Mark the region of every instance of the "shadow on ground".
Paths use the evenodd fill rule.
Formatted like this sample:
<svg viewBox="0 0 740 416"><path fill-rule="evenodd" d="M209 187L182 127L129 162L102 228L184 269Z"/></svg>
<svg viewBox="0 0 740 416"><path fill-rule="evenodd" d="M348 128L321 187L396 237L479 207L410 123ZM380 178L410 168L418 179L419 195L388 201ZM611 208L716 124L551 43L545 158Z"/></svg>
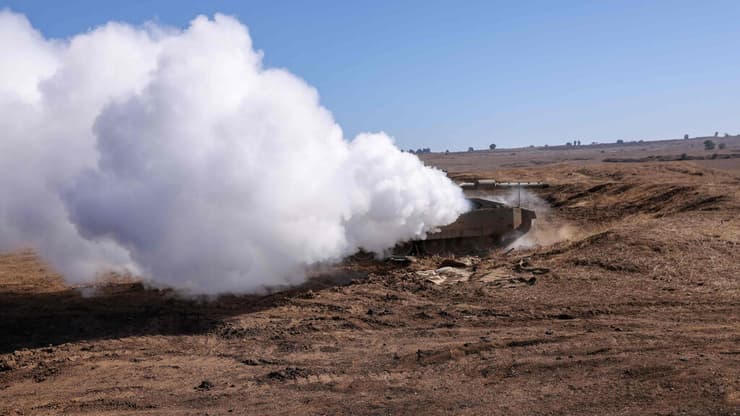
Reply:
<svg viewBox="0 0 740 416"><path fill-rule="evenodd" d="M17 292L0 289L0 353L6 353L25 348L34 348L84 340L88 341L133 336L156 335L183 335L205 333L218 327L226 317L252 313L278 306L309 291L350 284L354 280L366 278L366 274L340 272L318 275L299 287L288 288L265 295L227 295L197 298L180 296L171 289L148 288L140 283L110 283L98 289L94 296L82 296L80 290L71 288L61 291L37 293Z"/></svg>

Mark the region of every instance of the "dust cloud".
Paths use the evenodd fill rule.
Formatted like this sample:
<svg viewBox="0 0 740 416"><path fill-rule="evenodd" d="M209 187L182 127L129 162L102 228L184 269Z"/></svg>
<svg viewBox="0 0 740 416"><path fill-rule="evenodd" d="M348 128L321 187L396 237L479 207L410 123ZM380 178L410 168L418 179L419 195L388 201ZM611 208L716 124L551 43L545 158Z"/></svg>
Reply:
<svg viewBox="0 0 740 416"><path fill-rule="evenodd" d="M222 15L196 17L185 30L149 24L139 27L113 21L67 39L47 39L33 28L25 16L6 10L0 12L0 154L0 251L32 246L71 282L86 282L107 270L125 271L167 285L202 293L259 291L262 287L301 282L305 265L338 260L360 249L382 252L402 240L423 237L426 233L454 221L468 206L461 190L439 170L425 167L415 155L401 152L386 133L362 134L348 141L328 110L320 105L318 91L287 70L263 67L262 52L254 49L247 28L236 19Z"/></svg>
<svg viewBox="0 0 740 416"><path fill-rule="evenodd" d="M537 195L525 188L511 188L506 193L486 196L490 199L512 206L520 206L527 209L534 210L537 216L530 230L507 246L505 250L516 249L525 249L540 246L546 246L576 238L579 234L578 228L574 226L556 218L552 212L548 203Z"/></svg>

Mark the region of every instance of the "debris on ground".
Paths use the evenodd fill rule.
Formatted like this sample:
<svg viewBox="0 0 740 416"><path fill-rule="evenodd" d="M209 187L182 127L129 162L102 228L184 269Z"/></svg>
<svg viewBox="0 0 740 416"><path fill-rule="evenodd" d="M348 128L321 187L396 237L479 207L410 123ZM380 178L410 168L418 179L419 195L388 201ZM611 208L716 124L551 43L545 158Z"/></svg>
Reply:
<svg viewBox="0 0 740 416"><path fill-rule="evenodd" d="M454 267L447 266L434 270L417 271L416 274L437 285L459 283L468 281L473 272Z"/></svg>
<svg viewBox="0 0 740 416"><path fill-rule="evenodd" d="M541 267L532 267L530 263L530 257L526 257L521 259L514 265L513 270L516 272L528 272L534 275L539 275L549 273L550 269Z"/></svg>
<svg viewBox="0 0 740 416"><path fill-rule="evenodd" d="M472 256L465 256L467 257L449 258L444 258L440 264L440 267L445 267L466 268L471 267L478 263L480 260L479 258Z"/></svg>
<svg viewBox="0 0 740 416"><path fill-rule="evenodd" d="M406 266L411 265L409 264L414 263L418 260L413 256L393 255L389 257L388 257L387 261L391 263Z"/></svg>

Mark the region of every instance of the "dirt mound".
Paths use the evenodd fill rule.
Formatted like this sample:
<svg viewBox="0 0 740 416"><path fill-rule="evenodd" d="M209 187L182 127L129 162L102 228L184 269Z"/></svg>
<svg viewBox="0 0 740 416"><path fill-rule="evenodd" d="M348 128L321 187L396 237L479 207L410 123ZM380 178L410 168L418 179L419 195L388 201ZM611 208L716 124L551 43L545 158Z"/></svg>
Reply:
<svg viewBox="0 0 740 416"><path fill-rule="evenodd" d="M698 212L715 211L736 212L739 208L738 201L726 192L722 186L709 187L700 185L632 183L616 182L607 182L587 187L582 184L567 184L552 186L547 192L545 199L554 207L559 209L559 213L569 219L592 221L609 221L639 214L649 214L657 217L686 212Z"/></svg>

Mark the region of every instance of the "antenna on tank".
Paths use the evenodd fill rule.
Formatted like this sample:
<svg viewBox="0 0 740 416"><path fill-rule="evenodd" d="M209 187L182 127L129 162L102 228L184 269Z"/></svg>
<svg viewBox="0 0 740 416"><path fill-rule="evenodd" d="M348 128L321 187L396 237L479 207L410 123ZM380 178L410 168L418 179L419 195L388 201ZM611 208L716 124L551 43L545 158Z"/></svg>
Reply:
<svg viewBox="0 0 740 416"><path fill-rule="evenodd" d="M517 207L520 207L521 205L521 182L518 182L518 200Z"/></svg>

